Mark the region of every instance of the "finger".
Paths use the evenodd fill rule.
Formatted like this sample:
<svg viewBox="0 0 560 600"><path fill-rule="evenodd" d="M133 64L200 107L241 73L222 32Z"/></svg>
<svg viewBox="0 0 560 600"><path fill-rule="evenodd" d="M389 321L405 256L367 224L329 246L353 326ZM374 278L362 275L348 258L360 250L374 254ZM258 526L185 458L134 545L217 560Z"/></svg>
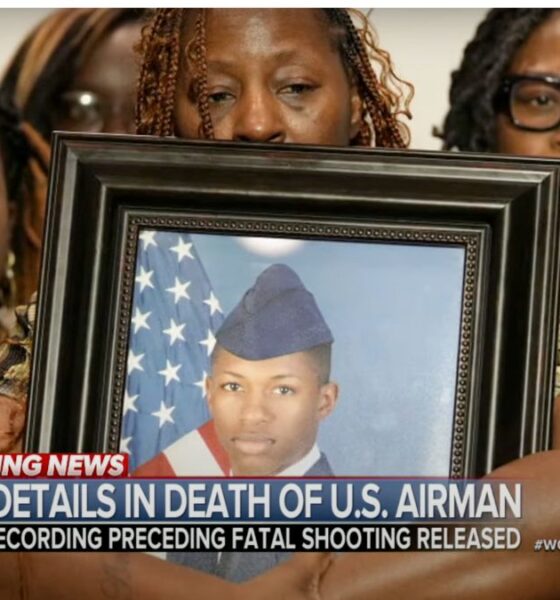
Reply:
<svg viewBox="0 0 560 600"><path fill-rule="evenodd" d="M299 553L295 554L291 561L294 567L300 574L301 588L305 593L306 597L319 599L320 595L319 592L321 580L334 560L334 554L329 552L310 552L306 553Z"/></svg>

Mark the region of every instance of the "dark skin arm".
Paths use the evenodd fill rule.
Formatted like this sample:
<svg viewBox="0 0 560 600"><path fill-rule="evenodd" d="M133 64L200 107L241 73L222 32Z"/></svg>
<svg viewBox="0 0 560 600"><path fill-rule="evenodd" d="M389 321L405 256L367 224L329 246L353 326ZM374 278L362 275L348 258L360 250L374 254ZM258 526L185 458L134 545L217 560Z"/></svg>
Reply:
<svg viewBox="0 0 560 600"><path fill-rule="evenodd" d="M4 600L109 600L163 600L184 598L190 600L317 600L319 578L328 566L330 559L326 554L310 554L297 557L278 566L263 577L238 585L204 573L162 561L146 555L125 553L4 553L0 558L0 597Z"/></svg>
<svg viewBox="0 0 560 600"><path fill-rule="evenodd" d="M447 600L451 597L455 600L492 600L504 598L511 600L557 600L560 596L560 552L534 552L534 542L538 539L560 539L560 448L549 451L533 455L506 465L492 473L490 477L519 480L524 483L524 519L521 527L522 547L516 551L397 553L346 554L337 558L322 581L320 590L322 600L368 600L372 599ZM554 417L554 448L560 447L560 397L556 399Z"/></svg>
<svg viewBox="0 0 560 600"><path fill-rule="evenodd" d="M560 450L532 456L506 466L496 472L495 477L532 478L525 486L525 525L522 533L525 546L516 552L489 552L362 554L348 554L336 559L324 578L320 588L322 600L359 600L372 598L448 599L451 592L456 600L478 598L482 600L506 597L510 600L533 598L560 598L559 553L533 552L533 542L540 538L560 538L560 503L553 500L560 498ZM61 600L79 598L86 600L150 600L160 598L181 598L187 589L189 598L236 600L243 593L243 600L257 599L316 600L319 580L328 562L324 555L304 554L243 586L238 586L210 576L139 554L22 554L4 553L0 557L0 598L8 600ZM560 402L557 398L554 415L555 446L560 447Z"/></svg>
<svg viewBox="0 0 560 600"><path fill-rule="evenodd" d="M476 598L482 600L506 597L510 600L533 598L560 598L559 553L533 552L533 542L540 538L560 538L560 503L552 500L560 498L560 450L532 456L506 466L496 472L494 476L533 480L525 486L525 526L523 532L524 548L514 552L489 552L362 554L348 554L337 559L324 577L320 589L322 600L359 600L372 598L448 599L451 589L456 600ZM186 589L190 599L215 599L249 600L260 598L287 600L316 600L320 577L329 563L325 555L305 554L242 586L237 586L214 577L139 554L33 554L3 553L0 557L0 598L8 600L75 600L147 600L184 597ZM557 397L554 415L555 448L560 446L560 401Z"/></svg>

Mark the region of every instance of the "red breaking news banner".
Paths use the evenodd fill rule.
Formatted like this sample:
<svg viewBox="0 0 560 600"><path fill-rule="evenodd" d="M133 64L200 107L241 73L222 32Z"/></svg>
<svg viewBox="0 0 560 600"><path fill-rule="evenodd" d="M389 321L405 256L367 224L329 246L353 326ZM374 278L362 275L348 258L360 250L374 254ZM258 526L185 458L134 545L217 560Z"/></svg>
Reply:
<svg viewBox="0 0 560 600"><path fill-rule="evenodd" d="M22 453L17 454L0 454L0 478L87 478L98 479L123 478L128 476L128 454L92 453L72 454Z"/></svg>

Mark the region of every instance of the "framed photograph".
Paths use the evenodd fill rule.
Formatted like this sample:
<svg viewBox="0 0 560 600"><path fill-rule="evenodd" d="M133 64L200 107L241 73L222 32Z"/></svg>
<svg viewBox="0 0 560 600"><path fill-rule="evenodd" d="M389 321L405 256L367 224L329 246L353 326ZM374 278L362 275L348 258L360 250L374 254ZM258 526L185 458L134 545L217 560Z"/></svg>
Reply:
<svg viewBox="0 0 560 600"><path fill-rule="evenodd" d="M550 436L558 304L558 173L554 161L437 153L178 141L132 136L58 134L55 143L33 363L27 449L37 451L127 451L134 473L156 475L476 476L524 454L548 447Z"/></svg>

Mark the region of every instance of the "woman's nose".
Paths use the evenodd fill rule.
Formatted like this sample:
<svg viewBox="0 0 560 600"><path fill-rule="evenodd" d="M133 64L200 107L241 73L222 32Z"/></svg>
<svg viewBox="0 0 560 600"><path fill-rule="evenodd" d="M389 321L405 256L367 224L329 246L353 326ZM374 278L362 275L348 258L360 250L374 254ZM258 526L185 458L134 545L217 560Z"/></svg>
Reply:
<svg viewBox="0 0 560 600"><path fill-rule="evenodd" d="M115 106L104 119L103 133L126 133L131 134L135 133L135 115L133 107Z"/></svg>
<svg viewBox="0 0 560 600"><path fill-rule="evenodd" d="M233 139L237 141L283 143L286 139L286 131L280 111L273 94L263 89L247 91L239 103L233 130Z"/></svg>

